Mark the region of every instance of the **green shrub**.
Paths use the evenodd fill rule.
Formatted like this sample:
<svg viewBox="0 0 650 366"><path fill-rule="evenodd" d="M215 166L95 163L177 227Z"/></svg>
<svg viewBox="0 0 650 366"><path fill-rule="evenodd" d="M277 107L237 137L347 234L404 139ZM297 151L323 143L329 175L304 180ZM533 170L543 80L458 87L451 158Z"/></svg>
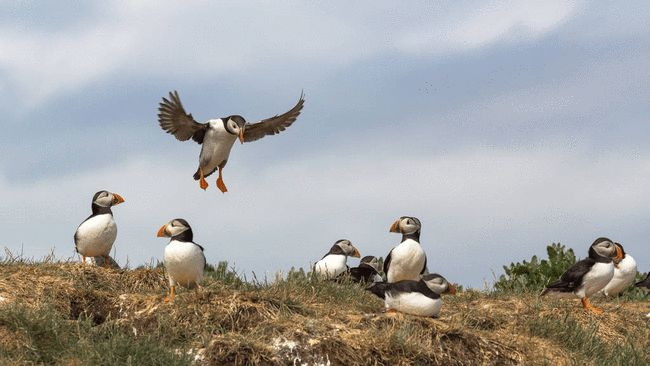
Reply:
<svg viewBox="0 0 650 366"><path fill-rule="evenodd" d="M502 274L494 285L495 290L501 292L520 292L541 291L548 283L557 279L572 265L576 262L576 258L572 249L566 249L565 246L558 243L553 243L547 247L548 259L539 260L537 256L533 256L529 262L525 260L520 263L512 263L508 266L503 266L505 274Z"/></svg>

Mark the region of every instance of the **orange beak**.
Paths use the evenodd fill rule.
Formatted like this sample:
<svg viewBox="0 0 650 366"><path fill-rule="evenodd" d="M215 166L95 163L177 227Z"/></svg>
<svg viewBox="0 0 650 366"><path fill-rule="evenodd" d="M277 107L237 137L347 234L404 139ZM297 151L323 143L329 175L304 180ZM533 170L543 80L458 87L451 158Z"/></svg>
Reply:
<svg viewBox="0 0 650 366"><path fill-rule="evenodd" d="M166 230L167 224L165 224L159 229L157 233L157 237L164 237L168 236Z"/></svg>
<svg viewBox="0 0 650 366"><path fill-rule="evenodd" d="M399 233L400 231L399 226L400 220L396 220L391 226L389 231L393 233Z"/></svg>
<svg viewBox="0 0 650 366"><path fill-rule="evenodd" d="M616 257L614 259L615 261L620 262L623 258L623 254L621 248L618 246L616 246Z"/></svg>
<svg viewBox="0 0 650 366"><path fill-rule="evenodd" d="M449 284L447 291L445 293L452 295L455 295L457 291L455 287L451 284Z"/></svg>
<svg viewBox="0 0 650 366"><path fill-rule="evenodd" d="M114 201L113 205L117 205L121 203L125 202L125 201L122 196L118 195L120 194L112 193L115 199L117 199L117 202Z"/></svg>
<svg viewBox="0 0 650 366"><path fill-rule="evenodd" d="M245 143L244 142L244 130L242 129L240 129L239 139L241 144Z"/></svg>
<svg viewBox="0 0 650 366"><path fill-rule="evenodd" d="M360 258L360 253L358 249L356 247L354 252L353 252L351 256L356 258Z"/></svg>

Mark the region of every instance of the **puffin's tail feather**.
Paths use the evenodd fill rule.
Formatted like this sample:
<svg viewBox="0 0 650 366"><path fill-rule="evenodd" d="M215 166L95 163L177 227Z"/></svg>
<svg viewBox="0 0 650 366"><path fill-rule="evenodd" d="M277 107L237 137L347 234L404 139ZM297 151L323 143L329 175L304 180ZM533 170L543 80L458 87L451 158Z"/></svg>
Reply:
<svg viewBox="0 0 650 366"><path fill-rule="evenodd" d="M573 292L574 288L570 284L565 282L561 280L558 280L554 282L549 284L543 291L540 295L540 296L544 296L550 292Z"/></svg>
<svg viewBox="0 0 650 366"><path fill-rule="evenodd" d="M193 178L198 181L200 178L200 168L197 168L197 170L195 174L194 172Z"/></svg>
<svg viewBox="0 0 650 366"><path fill-rule="evenodd" d="M385 294L389 286L389 284L385 282L376 282L365 289L369 291L374 294L380 298L385 299Z"/></svg>

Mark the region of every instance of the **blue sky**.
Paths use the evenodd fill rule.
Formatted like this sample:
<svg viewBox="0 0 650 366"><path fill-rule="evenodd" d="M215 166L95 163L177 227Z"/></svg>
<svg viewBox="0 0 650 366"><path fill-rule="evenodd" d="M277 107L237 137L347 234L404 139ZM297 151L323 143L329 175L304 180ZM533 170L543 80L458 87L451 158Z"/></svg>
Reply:
<svg viewBox="0 0 650 366"><path fill-rule="evenodd" d="M1 245L40 259L52 249L63 259L74 255L72 234L89 212L92 193L104 188L122 194L127 202L114 210L119 232L115 247L117 261L133 266L161 258L165 240L155 238L156 229L173 217L187 218L211 262L227 260L243 272L259 275L308 265L320 258L337 239L348 238L365 254L384 256L400 239L387 230L399 215L415 215L423 221L422 243L429 256L430 268L457 282L479 287L501 272L501 265L543 253L549 242L563 242L583 257L594 238L605 235L624 244L644 272L650 269L648 249L650 206L650 126L648 122L650 87L650 15L644 2L602 3L551 1L529 2L411 2L407 8L387 2L268 3L262 2L92 2L49 5L33 1L0 3L0 87L3 132L0 136ZM156 118L158 100L172 89L178 90L187 110L200 120L237 113L253 121L289 110L304 88L307 101L299 121L282 134L234 148L223 178L231 191L224 195L213 189L203 193L192 179L200 147L192 142L180 143L159 129Z"/></svg>

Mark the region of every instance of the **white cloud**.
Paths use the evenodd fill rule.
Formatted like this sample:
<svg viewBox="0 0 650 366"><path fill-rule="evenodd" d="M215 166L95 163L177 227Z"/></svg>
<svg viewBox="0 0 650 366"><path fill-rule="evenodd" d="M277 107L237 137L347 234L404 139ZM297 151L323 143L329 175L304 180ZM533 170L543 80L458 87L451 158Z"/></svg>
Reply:
<svg viewBox="0 0 650 366"><path fill-rule="evenodd" d="M607 234L625 244L641 263L650 261L646 254L642 221L649 214L650 200L648 195L650 156L622 152L594 157L589 150L545 147L514 150L480 149L441 156L382 156L371 152L344 160L334 155L283 163L253 171L247 163L235 157L226 171L225 180L231 191L224 195L212 188L207 192L202 192L191 178L193 162L176 160L170 156L140 157L123 166L19 186L2 183L4 213L0 222L4 244L17 251L23 243L25 254L40 257L55 245L60 256L73 254L72 235L79 222L89 214L89 199L96 190L106 187L125 196L126 203L113 209L119 228L117 247L118 260L124 263L126 256L135 265L161 256L165 241L155 238L156 229L170 218L186 217L194 227L197 241L205 246L210 262L226 259L244 271L269 272L307 265L320 257L337 238L348 237L366 254L384 255L399 239L388 231L389 224L398 216L408 214L420 217L424 223L423 242L429 255L432 269L446 274L454 280L478 286L503 264L542 253L547 242L559 240L574 247L580 256L594 237Z"/></svg>
<svg viewBox="0 0 650 366"><path fill-rule="evenodd" d="M482 47L509 39L528 39L538 37L558 26L572 14L576 7L568 3L536 3L525 6L518 2L501 5L489 5L476 9L455 8L438 12L421 12L416 9L394 11L368 3L366 7L353 8L360 14L324 4L290 3L275 4L235 2L189 6L185 3L121 2L103 8L77 26L55 32L20 29L9 24L0 27L0 70L4 70L26 106L34 107L56 94L69 92L112 75L198 80L234 73L245 74L281 69L288 74L292 69L307 67L314 73L324 66L339 66L391 52L447 54Z"/></svg>

